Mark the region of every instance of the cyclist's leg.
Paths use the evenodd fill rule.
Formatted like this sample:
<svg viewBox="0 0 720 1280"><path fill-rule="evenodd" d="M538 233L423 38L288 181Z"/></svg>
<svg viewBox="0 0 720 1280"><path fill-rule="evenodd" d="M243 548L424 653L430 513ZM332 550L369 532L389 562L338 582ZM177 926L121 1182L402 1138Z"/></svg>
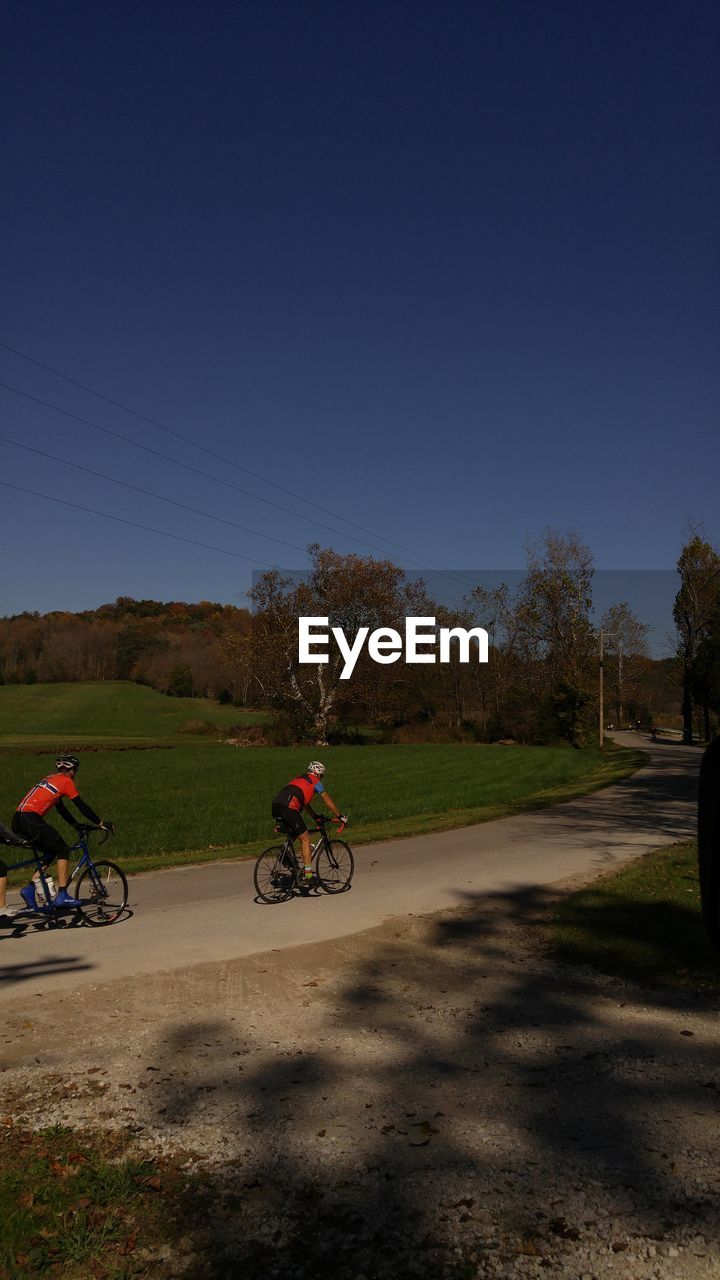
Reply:
<svg viewBox="0 0 720 1280"><path fill-rule="evenodd" d="M299 838L303 854L303 860L306 866L310 859L305 856L305 846L310 851L310 841L306 826L301 813L284 805L273 803L272 808L272 816L281 823L286 833L294 840Z"/></svg>
<svg viewBox="0 0 720 1280"><path fill-rule="evenodd" d="M312 852L309 834L301 812L285 805L273 804L272 809L273 816L280 821L293 840L299 840L305 879L312 879Z"/></svg>
<svg viewBox="0 0 720 1280"><path fill-rule="evenodd" d="M311 867L312 853L310 836L306 828L299 836L301 852L305 870L308 871Z"/></svg>
<svg viewBox="0 0 720 1280"><path fill-rule="evenodd" d="M7 878L7 866L5 862L0 859L0 914L3 914L6 904Z"/></svg>
<svg viewBox="0 0 720 1280"><path fill-rule="evenodd" d="M37 815L21 813L17 812L13 817L12 828L15 833L31 841L41 854L44 868L48 867L53 860L57 857L58 885L58 892L66 888L69 874L69 847L62 837L56 830Z"/></svg>
<svg viewBox="0 0 720 1280"><path fill-rule="evenodd" d="M312 866L312 850L310 836L301 813L291 810L293 816L292 831L293 838L298 840L302 862L302 869L306 880L312 879L313 875Z"/></svg>

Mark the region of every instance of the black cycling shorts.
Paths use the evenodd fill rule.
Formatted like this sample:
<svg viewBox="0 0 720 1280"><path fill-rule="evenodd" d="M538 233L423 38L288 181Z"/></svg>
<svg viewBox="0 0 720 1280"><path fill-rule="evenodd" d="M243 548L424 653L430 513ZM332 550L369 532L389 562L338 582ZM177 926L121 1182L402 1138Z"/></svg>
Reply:
<svg viewBox="0 0 720 1280"><path fill-rule="evenodd" d="M47 865L56 857L67 858L69 854L69 847L60 834L39 815L31 813L23 813L18 811L14 814L11 825L14 833L32 842L41 853L43 862Z"/></svg>
<svg viewBox="0 0 720 1280"><path fill-rule="evenodd" d="M273 802L272 807L272 816L283 824L285 830L287 830L292 837L296 837L307 831L307 828L301 812L290 808L286 805Z"/></svg>

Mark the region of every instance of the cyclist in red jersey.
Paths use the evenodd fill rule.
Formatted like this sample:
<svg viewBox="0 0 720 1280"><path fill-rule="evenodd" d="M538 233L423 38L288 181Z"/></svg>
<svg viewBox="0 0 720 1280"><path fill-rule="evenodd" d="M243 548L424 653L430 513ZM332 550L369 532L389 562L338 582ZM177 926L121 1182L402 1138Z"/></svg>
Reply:
<svg viewBox="0 0 720 1280"><path fill-rule="evenodd" d="M304 866L305 882L307 887L311 887L314 880L311 861L312 855L310 836L302 815L302 810L310 805L315 795L320 795L331 812L338 820L347 821L325 789L321 780L326 771L324 765L318 761L311 761L306 772L294 778L277 794L272 803L272 816L281 822L286 830L295 838L299 838Z"/></svg>
<svg viewBox="0 0 720 1280"><path fill-rule="evenodd" d="M69 755L59 757L56 762L56 773L46 776L23 797L12 820L12 831L18 836L33 843L41 852L45 866L57 857L58 890L55 902L58 907L74 907L81 904L67 893L69 870L69 847L60 834L44 819L54 806L60 816L76 829L79 824L64 804L64 800L71 801L87 821L99 827L106 827L93 809L82 800L74 781L80 763L78 757ZM27 907L34 909L38 908L33 882L21 890L21 896Z"/></svg>

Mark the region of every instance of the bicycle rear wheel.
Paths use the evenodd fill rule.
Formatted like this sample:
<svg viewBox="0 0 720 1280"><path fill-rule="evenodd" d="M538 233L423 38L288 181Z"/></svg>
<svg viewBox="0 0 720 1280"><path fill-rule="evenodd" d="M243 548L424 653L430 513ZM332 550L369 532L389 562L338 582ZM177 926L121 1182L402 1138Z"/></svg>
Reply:
<svg viewBox="0 0 720 1280"><path fill-rule="evenodd" d="M276 846L268 849L259 855L254 867L254 883L257 895L265 903L277 903L285 901L292 896L295 882L295 870L294 861L283 846Z"/></svg>
<svg viewBox="0 0 720 1280"><path fill-rule="evenodd" d="M316 863L316 872L322 889L328 893L340 893L346 891L350 886L354 869L354 858L349 845L343 841L336 840L326 842L318 852Z"/></svg>
<svg viewBox="0 0 720 1280"><path fill-rule="evenodd" d="M92 926L104 926L116 922L126 908L128 899L128 885L126 875L117 864L106 860L100 860L91 864L83 870L76 883L74 895L81 902L80 911L85 922Z"/></svg>

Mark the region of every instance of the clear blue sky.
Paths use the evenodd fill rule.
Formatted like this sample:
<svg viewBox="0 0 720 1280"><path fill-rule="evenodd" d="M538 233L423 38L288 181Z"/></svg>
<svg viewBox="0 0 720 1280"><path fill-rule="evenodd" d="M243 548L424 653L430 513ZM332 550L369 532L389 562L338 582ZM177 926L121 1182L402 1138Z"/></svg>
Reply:
<svg viewBox="0 0 720 1280"><path fill-rule="evenodd" d="M302 547L314 538L342 550L393 549L229 466L232 461L442 565L497 569L523 565L525 544L548 526L578 529L604 568L672 567L690 519L718 543L718 65L720 10L710 1L584 4L499 2L221 3L28 4L9 0L3 74L3 294L0 341L154 419L225 459L214 458L0 348L0 380L208 473L207 478L0 388L1 435ZM0 487L1 612L95 607L120 595L242 602L252 564ZM302 568L303 553L0 443L2 481L270 563ZM220 479L281 505L279 510L216 482ZM338 535L299 518L300 512L343 531Z"/></svg>

